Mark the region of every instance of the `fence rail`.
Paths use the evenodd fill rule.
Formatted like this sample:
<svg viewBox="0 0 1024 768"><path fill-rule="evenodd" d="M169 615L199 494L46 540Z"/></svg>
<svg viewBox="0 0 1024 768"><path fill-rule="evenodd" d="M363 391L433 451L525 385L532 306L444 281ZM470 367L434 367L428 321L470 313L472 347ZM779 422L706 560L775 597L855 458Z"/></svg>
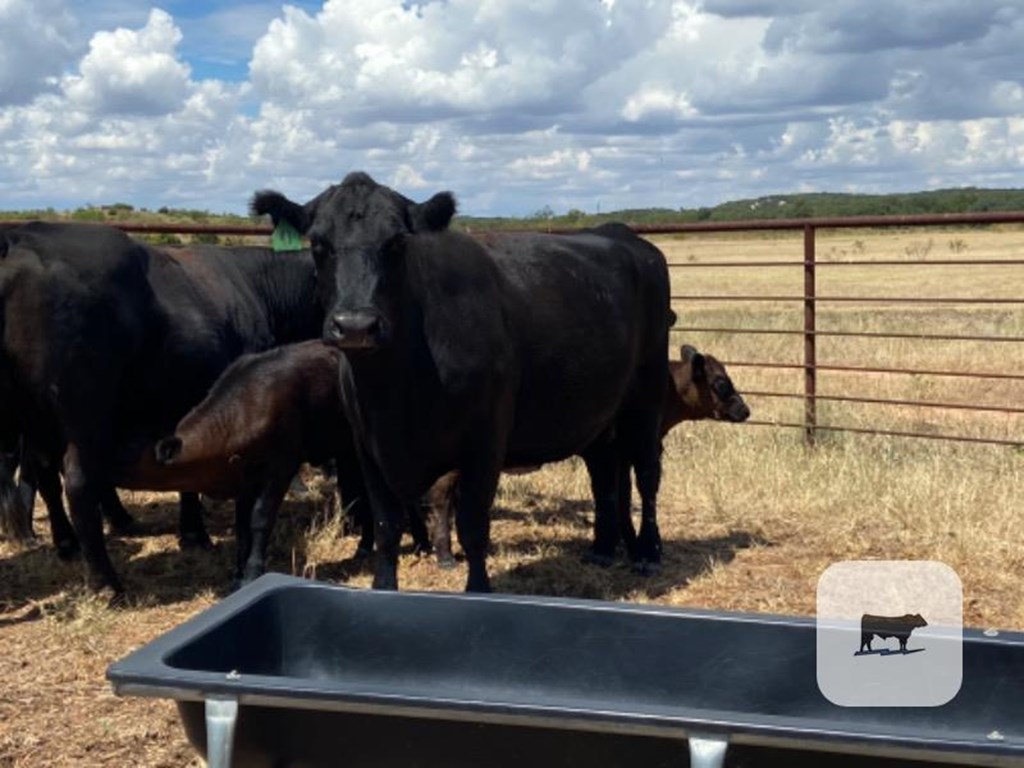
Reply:
<svg viewBox="0 0 1024 768"><path fill-rule="evenodd" d="M979 226L999 224L1024 224L1024 211L928 215L831 217L811 219L784 219L723 222L706 221L679 225L633 226L640 235L664 235L780 231L803 232L803 259L748 261L693 261L670 264L670 269L729 268L801 268L804 278L803 295L731 295L719 294L673 295L672 300L692 302L801 302L804 307L803 329L766 329L692 326L672 328L674 332L699 332L794 335L804 337L802 364L750 360L724 361L727 366L804 371L803 393L749 392L755 396L792 398L804 400L803 422L749 421L753 425L803 429L807 444L813 444L819 430L1007 445L1024 445L1024 435L1019 441L915 431L873 429L848 425L819 425L816 404L820 401L856 402L873 405L936 408L1017 414L1024 412L1021 407L932 402L817 394L817 374L821 371L856 374L907 375L1017 381L1024 381L1024 373L935 370L827 364L818 363L817 339L821 337L849 337L955 341L1010 344L1024 343L1024 337L1011 335L885 333L881 332L823 331L816 329L817 306L824 303L995 305L1024 305L1024 297L817 296L816 274L819 268L845 267L1022 266L1024 259L996 259L818 260L816 252L816 231L823 229L876 229ZM247 237L271 235L269 225L207 225L111 223L126 232L141 234L219 235ZM548 233L569 234L575 229L547 229ZM16 225L24 222L0 222L0 228Z"/></svg>
<svg viewBox="0 0 1024 768"><path fill-rule="evenodd" d="M1024 297L952 297L816 295L816 271L822 267L859 266L863 267L994 266L1022 266L1023 259L852 260L818 261L816 251L816 234L819 229L891 228L1007 224L1024 224L1024 212L883 217L715 223L705 223L669 228L637 228L643 234L664 234L788 230L803 232L803 261L690 261L671 265L675 269L742 267L801 268L805 277L803 295L776 295L676 294L672 300L692 302L802 302L804 307L804 329L762 329L689 326L673 331L804 336L803 363L798 365L766 361L726 361L731 366L804 371L803 393L750 393L768 397L801 398L804 403L804 422L756 422L803 429L807 444L814 444L818 430L947 440L1000 445L1024 445L1024 435L1019 441L914 431L870 429L848 425L819 425L816 404L821 401L855 402L871 405L937 408L1013 414L1024 413L1022 408L961 403L939 403L881 398L861 398L843 395L818 395L816 378L819 371L866 374L905 375L1024 381L1024 373L953 371L822 364L817 359L817 338L826 337L896 338L900 339L958 341L1011 344L1024 343L1024 337L1013 335L894 333L816 330L817 307L823 303L942 305L1024 305Z"/></svg>

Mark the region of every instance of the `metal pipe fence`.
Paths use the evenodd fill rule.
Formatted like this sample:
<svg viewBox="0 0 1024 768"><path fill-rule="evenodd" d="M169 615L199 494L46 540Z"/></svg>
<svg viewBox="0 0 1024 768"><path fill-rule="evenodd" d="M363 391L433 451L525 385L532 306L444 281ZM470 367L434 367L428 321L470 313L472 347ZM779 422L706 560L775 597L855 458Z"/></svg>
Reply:
<svg viewBox="0 0 1024 768"><path fill-rule="evenodd" d="M907 430L874 429L850 425L818 424L817 403L824 401L1014 414L1024 413L1023 407L818 394L818 372L825 372L1024 381L1024 372L996 371L962 371L818 363L817 339L827 337L977 342L1003 344L1024 344L1024 336L945 333L875 332L817 330L818 305L829 303L990 306L1024 305L1024 297L954 297L822 295L817 294L817 271L822 268L847 267L1023 266L1024 259L921 259L891 260L850 259L823 261L817 258L816 233L823 229L882 229L978 226L1001 224L1024 224L1024 211L929 215L833 217L810 219L784 219L719 222L707 221L676 225L633 226L634 231L643 236L685 234L798 231L803 233L803 260L772 260L684 262L670 264L670 269L745 268L780 268L803 270L803 295L689 294L672 295L674 301L718 303L723 302L795 303L803 305L803 327L799 329L774 329L708 326L682 326L671 329L677 333L706 332L740 334L791 335L804 337L802 364L749 360L722 361L729 367L803 371L803 392L747 391L750 396L803 400L803 422L753 421L748 424L802 429L806 443L813 445L820 430L1024 447L1024 439L1009 440ZM215 235L244 237L269 236L272 228L264 225L208 225L111 223L126 232L141 234ZM575 229L548 228L544 232L571 234ZM22 222L0 222L1 228Z"/></svg>
<svg viewBox="0 0 1024 768"><path fill-rule="evenodd" d="M825 364L818 363L817 339L824 337L958 341L1023 344L1023 336L943 333L824 331L817 330L817 306L827 303L938 305L1024 305L1024 297L955 297L818 295L816 276L819 268L841 267L1022 266L1022 259L906 259L821 261L817 258L816 237L818 229L897 228L1006 224L1024 224L1024 212L991 213L914 216L830 218L799 220L704 223L668 228L640 228L646 234L735 232L742 231L803 231L803 261L733 261L685 262L672 264L671 269L745 267L802 268L804 276L804 295L738 295L716 294L673 295L673 300L696 302L802 302L804 310L803 329L765 329L705 326L685 326L672 329L679 332L800 335L804 338L803 363L799 365L769 361L723 361L727 366L804 371L803 393L752 391L753 396L802 399L804 403L804 422L749 422L756 424L801 428L809 445L814 445L818 430L945 440L998 445L1024 445L1024 435L1019 441L907 430L868 429L851 425L818 425L817 403L823 401L1013 414L1024 413L1023 408L888 398L872 398L843 395L819 395L816 390L819 371L848 373L922 376L1024 381L1024 373L935 370Z"/></svg>

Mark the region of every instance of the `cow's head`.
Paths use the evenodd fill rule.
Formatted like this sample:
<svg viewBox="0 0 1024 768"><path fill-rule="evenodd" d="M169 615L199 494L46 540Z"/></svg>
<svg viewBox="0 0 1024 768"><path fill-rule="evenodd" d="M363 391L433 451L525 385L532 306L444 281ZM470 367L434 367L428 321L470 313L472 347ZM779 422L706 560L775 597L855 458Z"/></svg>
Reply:
<svg viewBox="0 0 1024 768"><path fill-rule="evenodd" d="M270 214L275 226L284 220L309 239L317 271L317 297L325 311L324 337L347 350L375 348L390 339L399 315L404 269L404 237L411 234L442 231L448 227L457 207L451 192L440 192L424 203L416 203L387 187L377 183L365 173L355 172L302 206L276 192L262 191L253 196L252 209L256 215Z"/></svg>
<svg viewBox="0 0 1024 768"><path fill-rule="evenodd" d="M734 386L723 364L711 355L702 354L690 345L683 345L680 350L681 364L670 366L675 392L686 408L688 415L683 417L689 419L714 419L735 422L744 422L750 415L749 408Z"/></svg>

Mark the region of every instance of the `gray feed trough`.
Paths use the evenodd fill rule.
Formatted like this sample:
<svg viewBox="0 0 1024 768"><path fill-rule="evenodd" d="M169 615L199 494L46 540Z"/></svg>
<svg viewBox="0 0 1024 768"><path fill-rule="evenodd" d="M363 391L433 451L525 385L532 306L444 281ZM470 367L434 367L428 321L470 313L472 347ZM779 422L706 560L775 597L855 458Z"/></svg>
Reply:
<svg viewBox="0 0 1024 768"><path fill-rule="evenodd" d="M667 766L917 766L927 764L1024 766L1024 634L964 631L962 688L943 706L906 708L843 708L827 701L816 686L816 625L808 619L549 598L371 591L334 586L274 574L265 576L111 666L107 673L117 694L175 699L189 739L214 768L274 766L445 766ZM851 634L851 652L860 639Z"/></svg>

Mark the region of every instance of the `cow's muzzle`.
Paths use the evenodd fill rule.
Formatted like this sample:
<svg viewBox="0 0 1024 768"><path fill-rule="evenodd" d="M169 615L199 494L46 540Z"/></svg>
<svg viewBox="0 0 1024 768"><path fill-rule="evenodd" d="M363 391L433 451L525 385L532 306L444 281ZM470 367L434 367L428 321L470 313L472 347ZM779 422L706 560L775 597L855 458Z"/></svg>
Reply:
<svg viewBox="0 0 1024 768"><path fill-rule="evenodd" d="M380 340L381 322L378 314L371 312L339 312L332 317L327 339L343 349L372 349L378 346Z"/></svg>
<svg viewBox="0 0 1024 768"><path fill-rule="evenodd" d="M737 423L746 421L750 415L750 409L742 398L737 397L730 401L724 411L725 419L730 422Z"/></svg>

